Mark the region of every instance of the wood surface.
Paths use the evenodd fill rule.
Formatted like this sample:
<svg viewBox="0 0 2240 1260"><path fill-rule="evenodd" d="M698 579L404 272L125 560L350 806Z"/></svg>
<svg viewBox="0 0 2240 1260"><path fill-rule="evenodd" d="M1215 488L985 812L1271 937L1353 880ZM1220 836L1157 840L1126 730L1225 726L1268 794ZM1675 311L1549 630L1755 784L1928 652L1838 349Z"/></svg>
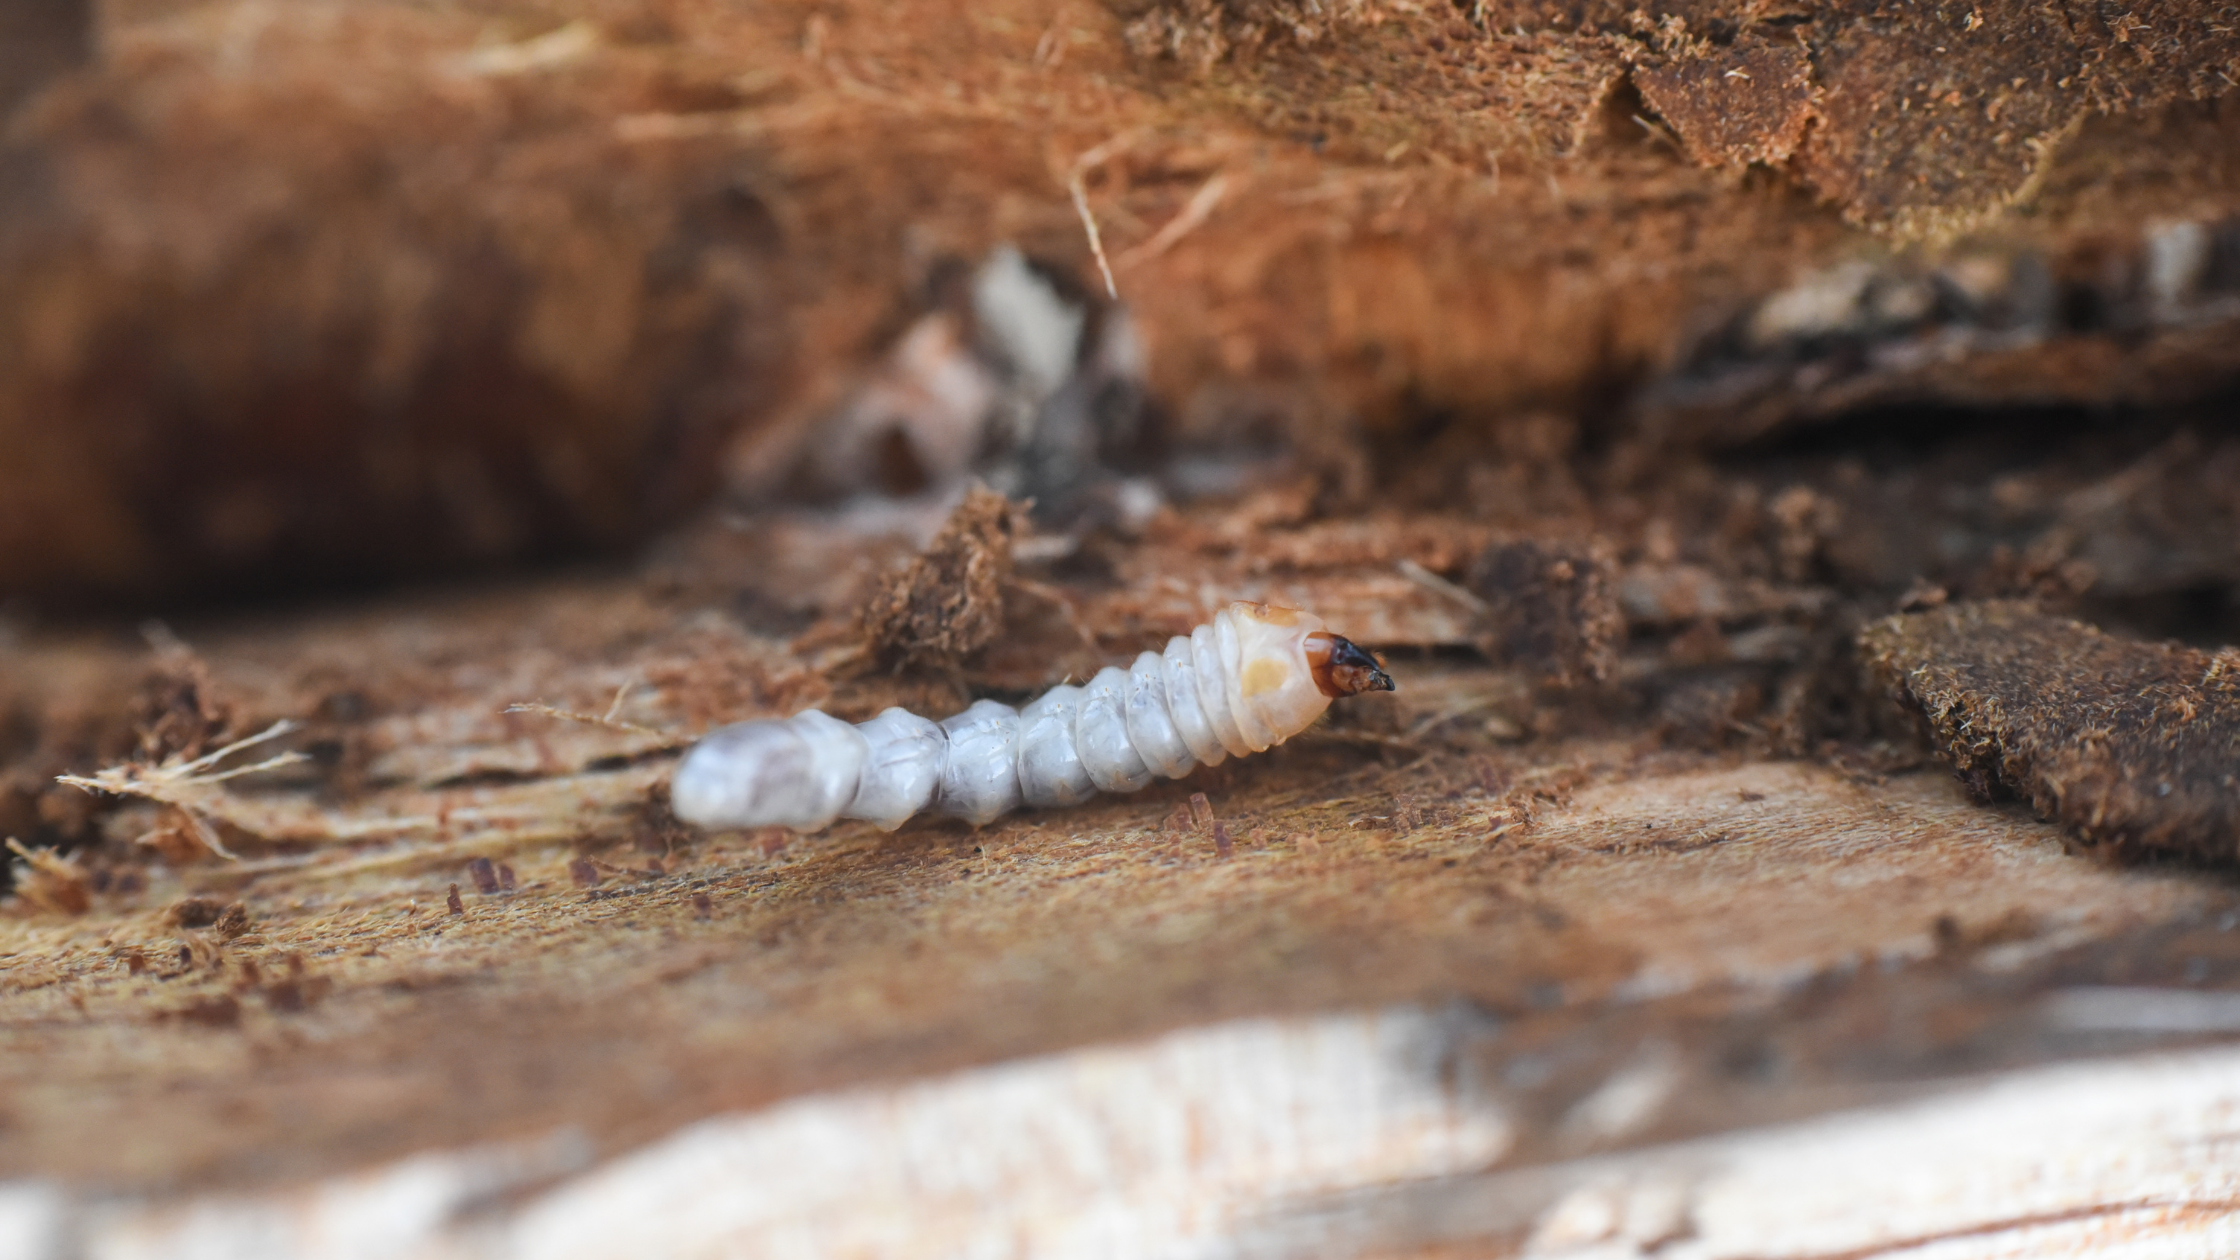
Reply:
<svg viewBox="0 0 2240 1260"><path fill-rule="evenodd" d="M2141 835L2172 822L2136 756L2069 775L2041 683L1968 673L2015 648L1890 631L1884 674L1925 641L1960 687L1926 738L1859 656L1860 626L1977 625L1984 607L2102 627L2109 656L2200 663L2239 638L2240 34L2212 3L1888 9L1848 4L1293 4L1286 0L764 0L34 2L0 68L0 834L12 844L0 930L0 1256L1109 1255L2207 1256L2233 1250L2240 901L2226 855L2221 709L2182 750L2195 831L2130 866L2082 846L2115 782ZM693 832L665 808L678 752L719 723L819 706L853 721L895 702L936 716L1119 664L1240 597L1305 607L1386 657L1400 692L1352 700L1279 750L1075 810L814 834ZM863 454L843 442L853 400L903 386L915 332L976 363L955 289L1014 245L1084 324L1140 336L1128 469L1141 513L995 510L923 555L964 488L810 484ZM1944 763L1993 734L2025 799L1985 804ZM2156 746L2163 708L2116 705Z"/></svg>
<svg viewBox="0 0 2240 1260"><path fill-rule="evenodd" d="M723 485L778 498L835 405L952 276L1007 241L1092 293L1104 287L1070 189L1077 179L1143 343L1149 384L1180 441L1279 444L1333 482L1330 498L1360 508L1377 470L1413 466L1422 487L1463 480L1472 435L1525 467L1478 477L1469 493L1534 506L1551 417L1651 461L1890 405L2169 405L2217 395L2239 364L2240 280L2225 261L2240 226L2240 122L2229 105L2240 37L2213 0L2164 0L2147 16L2014 0L1891 16L1854 4L1673 0L1636 20L1631 5L1507 0L1452 13L1432 4L1026 0L759 0L743 3L356 0L308 7L251 0L19 0L31 87L0 138L0 431L14 457L0 468L0 584L43 600L113 608L297 592L631 550L675 526Z"/></svg>
<svg viewBox="0 0 2240 1260"><path fill-rule="evenodd" d="M1215 1109L1260 1090L1344 1091L1251 1040L1394 1008L1453 1042L1442 1079L1479 1081L1489 1112L1383 1173L1379 1145L1334 1153L1299 1185L1321 1190L1538 1166L1908 1096L1950 1076L2212 1038L2232 1023L2075 1023L2057 1002L2082 987L2214 990L2240 975L2240 900L2223 879L2187 870L2121 869L2069 853L2058 831L2016 807L1979 807L1941 767L1889 774L1603 737L1518 742L1490 719L1516 686L1489 667L1432 656L1393 659L1402 690L1377 710L1188 781L989 826L920 821L891 836L855 825L808 837L687 834L647 805L678 741L504 707L531 698L597 710L615 678L690 667L761 681L790 678L783 642L753 640L633 596L635 581L576 580L197 633L207 671L270 703L325 667L327 644L395 637L453 700L375 723L363 758L408 757L420 774L341 802L319 783L229 779L193 801L242 845L241 860L158 865L144 888L98 894L84 915L18 913L7 921L4 1174L67 1187L127 1234L183 1228L169 1206L275 1194L434 1153L520 1148L535 1185L615 1161L694 1122L795 1100L884 1098L914 1079L1098 1046L1130 1065L1190 1028L1274 1028L1190 1062L1231 1061L1198 1089ZM757 710L739 690L714 700L690 676L624 695L634 722L706 721ZM1144 1088L1071 1067L1065 1105L1130 1111ZM189 895L248 908L245 935L176 926L170 908ZM14 656L59 683L92 666L76 645ZM957 1142L1010 1127L969 1100L952 1105ZM511 866L518 889L479 894L466 864L479 855ZM1237 1142L1286 1148L1296 1139L1248 1107ZM487 1185L476 1154L425 1172L445 1185ZM1203 790L1234 849L1225 859L1187 806ZM855 1144L843 1163L885 1143L854 1122L821 1121ZM916 1174L898 1173L888 1210L915 1215ZM1249 1199L1292 1184L1231 1170ZM600 884L579 888L569 866L587 859ZM1011 1196L995 1171L970 1194ZM301 1255L343 1247L314 1229ZM124 809L118 827L161 820Z"/></svg>
<svg viewBox="0 0 2240 1260"><path fill-rule="evenodd" d="M665 1255L1100 1255L1676 1257L2221 1255L2240 1239L2231 1125L2240 1101L2240 1061L2230 1049L2116 1059L1960 1081L1909 1103L1490 1174L1511 1142L1513 1121L1497 1095L1441 1069L1462 1044L1491 1034L1418 1007L1369 1014L1235 1022L891 1087L838 1091L749 1116L710 1120L588 1172L583 1144L568 1137L442 1152L277 1193L217 1196L190 1206L76 1202L46 1186L0 1194L0 1220L25 1256L83 1255L108 1260L175 1255L413 1257ZM1656 1098L1639 1069L1596 1097Z"/></svg>

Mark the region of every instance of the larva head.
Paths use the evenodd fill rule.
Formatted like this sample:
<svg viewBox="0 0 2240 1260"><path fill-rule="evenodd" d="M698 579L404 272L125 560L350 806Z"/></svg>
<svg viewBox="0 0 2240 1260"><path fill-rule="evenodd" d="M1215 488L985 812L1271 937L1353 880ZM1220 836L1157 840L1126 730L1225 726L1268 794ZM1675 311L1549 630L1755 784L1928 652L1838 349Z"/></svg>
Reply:
<svg viewBox="0 0 2240 1260"><path fill-rule="evenodd" d="M1257 748L1286 739L1309 726L1341 692L1330 690L1316 661L1330 654L1316 645L1345 642L1328 633L1313 614L1269 605L1240 602L1231 605L1216 619L1233 629L1238 651L1230 673L1228 699L1248 743Z"/></svg>
<svg viewBox="0 0 2240 1260"><path fill-rule="evenodd" d="M1373 655L1344 637L1321 631L1308 636L1304 646L1308 662L1316 684L1323 694L1332 698L1342 698L1373 690L1394 691L1397 687Z"/></svg>

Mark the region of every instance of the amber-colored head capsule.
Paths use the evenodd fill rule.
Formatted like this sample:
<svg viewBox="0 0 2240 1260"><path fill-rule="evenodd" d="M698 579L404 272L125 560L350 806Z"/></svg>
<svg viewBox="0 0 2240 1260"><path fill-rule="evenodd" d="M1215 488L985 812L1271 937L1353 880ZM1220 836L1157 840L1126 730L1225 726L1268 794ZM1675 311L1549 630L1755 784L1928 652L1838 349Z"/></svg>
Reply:
<svg viewBox="0 0 2240 1260"><path fill-rule="evenodd" d="M1370 653L1343 637L1324 631L1317 631L1306 636L1303 647L1317 688L1326 696L1342 698L1373 690L1396 691L1395 683Z"/></svg>

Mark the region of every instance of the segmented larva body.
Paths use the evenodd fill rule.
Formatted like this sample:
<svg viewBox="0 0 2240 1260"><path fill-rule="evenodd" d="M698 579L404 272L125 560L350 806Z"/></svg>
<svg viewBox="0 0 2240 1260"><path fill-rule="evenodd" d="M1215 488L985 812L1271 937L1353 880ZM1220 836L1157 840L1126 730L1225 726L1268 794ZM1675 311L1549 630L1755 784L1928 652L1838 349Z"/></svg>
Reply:
<svg viewBox="0 0 2240 1260"><path fill-rule="evenodd" d="M1394 686L1372 657L1304 612L1238 601L1160 652L1145 651L1128 668L1106 667L1085 685L1059 685L1019 710L984 699L938 724L896 707L854 726L812 709L786 719L741 722L712 731L687 754L671 782L671 808L686 822L715 827L785 826L807 832L844 817L867 820L889 831L928 808L980 825L1017 808L1074 805L1097 791L1135 792L1157 776L1180 778L1199 766L1264 750L1307 728L1335 697Z"/></svg>

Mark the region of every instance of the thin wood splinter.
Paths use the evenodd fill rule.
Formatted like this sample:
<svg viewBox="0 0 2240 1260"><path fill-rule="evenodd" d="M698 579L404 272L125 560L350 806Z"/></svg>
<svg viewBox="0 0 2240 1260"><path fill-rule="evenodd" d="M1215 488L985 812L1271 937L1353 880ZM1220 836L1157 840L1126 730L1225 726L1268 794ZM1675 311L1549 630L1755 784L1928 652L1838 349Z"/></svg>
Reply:
<svg viewBox="0 0 2240 1260"><path fill-rule="evenodd" d="M1160 652L1142 652L1130 668L1107 667L1085 686L1059 685L1020 710L984 699L939 724L896 707L854 726L812 709L786 719L743 722L714 730L688 753L670 785L672 809L686 822L712 827L820 829L843 817L868 820L889 831L927 808L980 825L1017 808L1074 805L1098 791L1136 792L1157 776L1179 779L1197 767L1264 750L1307 728L1334 699L1395 686L1371 654L1327 630L1312 613L1238 601Z"/></svg>

